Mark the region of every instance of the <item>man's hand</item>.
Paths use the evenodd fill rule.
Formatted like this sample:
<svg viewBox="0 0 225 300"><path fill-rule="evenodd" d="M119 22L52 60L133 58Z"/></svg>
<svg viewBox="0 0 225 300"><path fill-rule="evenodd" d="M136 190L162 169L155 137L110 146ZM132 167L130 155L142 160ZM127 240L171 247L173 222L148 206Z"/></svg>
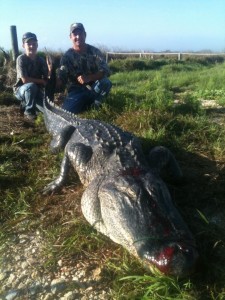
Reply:
<svg viewBox="0 0 225 300"><path fill-rule="evenodd" d="M53 68L53 63L52 59L49 55L47 56L46 57L46 61L48 68L48 72L50 75L49 75L50 77Z"/></svg>
<svg viewBox="0 0 225 300"><path fill-rule="evenodd" d="M77 77L77 81L81 84L85 84L89 82L90 81L89 76L85 75L81 75Z"/></svg>
<svg viewBox="0 0 225 300"><path fill-rule="evenodd" d="M97 71L99 72L87 75L80 75L77 77L77 81L81 84L86 84L90 82L94 82L94 81L102 79L104 77L104 73L101 71Z"/></svg>

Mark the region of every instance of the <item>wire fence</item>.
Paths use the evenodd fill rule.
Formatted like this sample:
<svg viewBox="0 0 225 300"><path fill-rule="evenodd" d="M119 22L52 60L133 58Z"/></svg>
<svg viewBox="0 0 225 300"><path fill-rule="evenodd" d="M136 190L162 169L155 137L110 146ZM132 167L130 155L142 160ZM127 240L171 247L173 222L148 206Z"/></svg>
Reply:
<svg viewBox="0 0 225 300"><path fill-rule="evenodd" d="M225 53L220 52L214 53L188 52L106 52L106 60L107 62L112 59L126 58L129 57L148 58L152 59L170 57L176 58L179 61L185 58L193 56L201 57L220 56L225 57Z"/></svg>

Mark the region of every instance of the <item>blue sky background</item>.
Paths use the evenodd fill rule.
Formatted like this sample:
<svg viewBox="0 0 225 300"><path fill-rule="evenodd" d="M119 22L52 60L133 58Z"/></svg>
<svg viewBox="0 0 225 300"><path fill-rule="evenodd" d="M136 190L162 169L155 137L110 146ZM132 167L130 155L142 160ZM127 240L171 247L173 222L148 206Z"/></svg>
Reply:
<svg viewBox="0 0 225 300"><path fill-rule="evenodd" d="M19 49L21 49L21 38L24 32L30 31L37 34L39 43L39 51L45 47L50 50L60 50L64 51L70 47L71 43L69 39L69 28L71 23L76 22L83 22L87 33L87 43L103 47L109 50L116 51L163 51L167 50L176 51L195 51L208 50L221 52L225 52L225 0L86 0L74 1L66 0L62 1L44 0L39 0L35 1L29 0L0 0L0 46L7 50L11 48L10 26L15 25L17 30Z"/></svg>

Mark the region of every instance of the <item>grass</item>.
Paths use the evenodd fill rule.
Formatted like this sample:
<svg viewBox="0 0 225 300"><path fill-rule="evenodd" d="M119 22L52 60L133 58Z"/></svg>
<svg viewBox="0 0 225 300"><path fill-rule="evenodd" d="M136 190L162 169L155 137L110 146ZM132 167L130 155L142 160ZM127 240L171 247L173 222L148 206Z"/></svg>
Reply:
<svg viewBox="0 0 225 300"><path fill-rule="evenodd" d="M225 273L224 269L225 257L224 213L225 147L225 128L223 110L225 92L224 88L225 68L224 63L178 62L173 61L151 64L131 60L126 62L111 62L113 89L100 111L91 110L84 113L82 117L98 119L113 123L133 133L140 138L146 155L152 146L161 145L169 147L177 157L187 181L181 186L175 186L168 181L168 186L179 210L196 238L200 256L200 263L195 273L188 278L172 278L156 273L148 274L141 264L123 249L92 229L81 214L80 199L84 190L76 175L71 173L67 186L59 193L47 196L41 194L42 188L58 174L62 153L55 155L51 154L48 147L50 140L41 117L31 131L25 128L19 133L10 135L2 132L0 139L0 178L1 182L0 201L0 252L5 250L4 245L14 233L39 230L44 238L43 255L46 259L44 267L46 271L55 269L59 259L66 259L70 261L95 264L101 267L103 280L107 286L111 287L113 299L161 299L220 300L225 299ZM203 99L213 100L223 108L206 109L200 104ZM3 93L0 96L0 105L6 104L6 98L10 99L11 95ZM117 69L123 63L123 68Z"/></svg>

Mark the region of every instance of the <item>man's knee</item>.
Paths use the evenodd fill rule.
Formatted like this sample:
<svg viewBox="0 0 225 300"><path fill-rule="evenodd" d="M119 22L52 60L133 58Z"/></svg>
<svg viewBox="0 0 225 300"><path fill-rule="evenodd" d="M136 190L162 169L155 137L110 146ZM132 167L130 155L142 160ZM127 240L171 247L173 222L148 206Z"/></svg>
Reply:
<svg viewBox="0 0 225 300"><path fill-rule="evenodd" d="M38 84L32 83L28 83L24 85L25 91L30 91L31 93L35 93L36 94L39 90L38 86L36 85Z"/></svg>
<svg viewBox="0 0 225 300"><path fill-rule="evenodd" d="M111 81L106 77L102 78L101 80L97 80L94 85L94 91L98 94L102 96L104 96L108 94L110 92L112 85Z"/></svg>
<svg viewBox="0 0 225 300"><path fill-rule="evenodd" d="M19 87L15 93L16 98L21 101L26 101L32 97L36 97L36 96L38 92L38 86L36 84L32 83L26 83Z"/></svg>
<svg viewBox="0 0 225 300"><path fill-rule="evenodd" d="M76 114L81 112L83 109L84 104L82 100L83 100L83 96L80 92L79 94L73 93L69 93L69 94L66 98L63 103L62 108L66 110Z"/></svg>

